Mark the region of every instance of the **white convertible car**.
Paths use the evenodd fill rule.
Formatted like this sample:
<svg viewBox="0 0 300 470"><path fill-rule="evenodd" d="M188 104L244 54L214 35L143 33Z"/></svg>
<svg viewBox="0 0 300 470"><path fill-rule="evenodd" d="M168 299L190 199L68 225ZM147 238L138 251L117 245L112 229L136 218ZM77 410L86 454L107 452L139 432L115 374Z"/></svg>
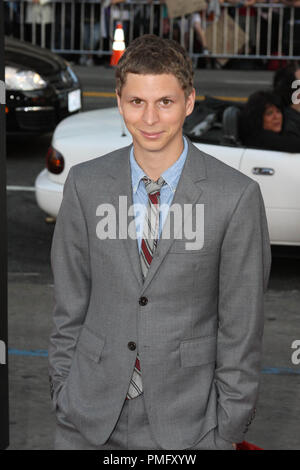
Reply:
<svg viewBox="0 0 300 470"><path fill-rule="evenodd" d="M269 228L271 243L279 245L300 245L300 154L278 152L244 147L238 142L237 125L237 108L232 106L226 108L222 115L221 124L216 118L216 113L207 114L205 118L191 123L188 134L198 148L244 173L259 183L265 203ZM117 108L113 108L84 112L67 118L58 125L53 135L52 142L47 158L47 167L38 176L35 182L37 204L46 214L56 217L62 200L63 186L70 168L74 165L100 156L131 143L131 137L122 120Z"/></svg>

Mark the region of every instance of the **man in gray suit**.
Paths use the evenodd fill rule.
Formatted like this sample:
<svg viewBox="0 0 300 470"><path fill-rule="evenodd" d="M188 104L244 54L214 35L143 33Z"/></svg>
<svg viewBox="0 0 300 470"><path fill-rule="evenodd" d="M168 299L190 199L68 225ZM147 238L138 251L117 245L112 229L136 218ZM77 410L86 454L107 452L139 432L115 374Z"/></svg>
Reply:
<svg viewBox="0 0 300 470"><path fill-rule="evenodd" d="M193 110L195 98L191 60L178 43L146 34L132 42L119 62L116 74L118 107L133 138L133 145L72 167L65 184L63 200L56 224L51 253L55 292L54 324L49 347L49 364L52 402L57 418L55 449L234 449L237 442L242 441L255 412L260 377L263 324L263 295L267 288L271 258L266 216L259 185L245 175L197 149L182 133L183 121Z"/></svg>

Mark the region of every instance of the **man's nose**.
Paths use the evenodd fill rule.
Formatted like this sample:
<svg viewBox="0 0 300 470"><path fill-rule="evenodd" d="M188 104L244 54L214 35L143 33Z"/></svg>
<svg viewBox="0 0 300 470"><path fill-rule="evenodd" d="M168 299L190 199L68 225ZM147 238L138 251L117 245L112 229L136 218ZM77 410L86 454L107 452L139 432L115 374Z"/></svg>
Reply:
<svg viewBox="0 0 300 470"><path fill-rule="evenodd" d="M158 121L158 112L154 105L148 104L145 108L143 115L143 119L146 124L151 125L152 125Z"/></svg>

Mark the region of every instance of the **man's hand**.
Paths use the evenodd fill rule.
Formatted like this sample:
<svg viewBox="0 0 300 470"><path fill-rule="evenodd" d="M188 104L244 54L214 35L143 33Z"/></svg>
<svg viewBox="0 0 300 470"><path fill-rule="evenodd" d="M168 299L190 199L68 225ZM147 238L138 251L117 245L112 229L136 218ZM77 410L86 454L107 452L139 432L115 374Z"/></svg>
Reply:
<svg viewBox="0 0 300 470"><path fill-rule="evenodd" d="M232 443L232 445L235 451L237 448L237 444L236 443Z"/></svg>

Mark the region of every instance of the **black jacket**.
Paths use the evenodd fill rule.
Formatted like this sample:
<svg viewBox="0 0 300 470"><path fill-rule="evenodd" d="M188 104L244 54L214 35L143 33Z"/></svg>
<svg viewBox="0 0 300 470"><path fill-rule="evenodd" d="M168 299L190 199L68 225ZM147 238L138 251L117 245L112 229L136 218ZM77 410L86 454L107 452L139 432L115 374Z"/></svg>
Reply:
<svg viewBox="0 0 300 470"><path fill-rule="evenodd" d="M277 133L272 131L262 129L260 132L254 135L245 136L243 143L248 147L252 147L264 149L294 153L300 153L300 137L284 132Z"/></svg>

